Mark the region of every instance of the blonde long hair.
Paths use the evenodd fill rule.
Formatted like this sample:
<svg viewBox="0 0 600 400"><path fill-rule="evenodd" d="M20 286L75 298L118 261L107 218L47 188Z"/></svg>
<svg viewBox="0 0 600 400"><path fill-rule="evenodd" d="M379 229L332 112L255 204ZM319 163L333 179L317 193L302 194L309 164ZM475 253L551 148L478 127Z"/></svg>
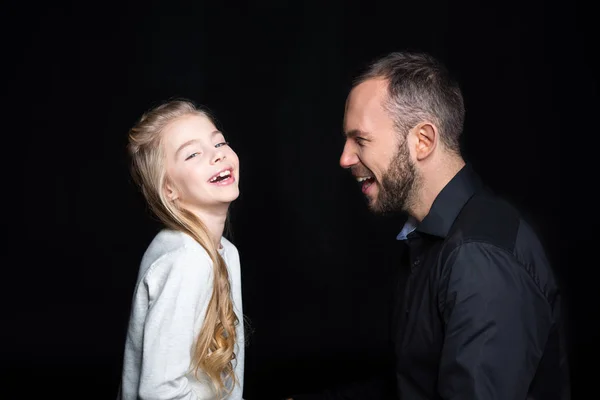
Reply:
<svg viewBox="0 0 600 400"><path fill-rule="evenodd" d="M197 375L199 370L203 371L211 380L219 396L224 392L230 393L237 381L232 362L235 358L236 326L239 322L233 308L229 277L227 267L210 237L207 228L195 214L177 206L166 197L164 188L167 180L165 165L165 158L162 143L162 132L167 125L176 119L190 114L207 116L214 124L214 118L204 109L185 99L179 99L164 103L143 114L139 121L130 129L128 149L131 159L131 172L134 180L141 190L150 209L167 228L184 232L196 240L208 253L213 263L213 290L201 331L196 339L192 359L192 371Z"/></svg>

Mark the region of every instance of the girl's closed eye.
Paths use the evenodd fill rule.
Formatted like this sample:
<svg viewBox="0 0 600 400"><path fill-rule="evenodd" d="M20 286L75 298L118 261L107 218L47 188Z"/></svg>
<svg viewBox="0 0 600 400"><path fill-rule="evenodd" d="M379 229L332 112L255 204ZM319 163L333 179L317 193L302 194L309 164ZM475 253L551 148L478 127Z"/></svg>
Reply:
<svg viewBox="0 0 600 400"><path fill-rule="evenodd" d="M186 161L195 157L201 154L199 152L195 152L191 154L185 158Z"/></svg>
<svg viewBox="0 0 600 400"><path fill-rule="evenodd" d="M229 145L229 142L225 141L226 142L222 142L215 145L216 148L218 148L225 145Z"/></svg>

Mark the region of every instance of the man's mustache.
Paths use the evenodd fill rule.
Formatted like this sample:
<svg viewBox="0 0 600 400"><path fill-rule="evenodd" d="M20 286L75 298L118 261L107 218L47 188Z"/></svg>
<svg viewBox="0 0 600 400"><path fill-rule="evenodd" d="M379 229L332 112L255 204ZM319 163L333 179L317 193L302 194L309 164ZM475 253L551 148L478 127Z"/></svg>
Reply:
<svg viewBox="0 0 600 400"><path fill-rule="evenodd" d="M373 176L374 178L374 174L368 169L364 167L360 166L354 166L350 168L350 172L351 172L353 176L358 177Z"/></svg>

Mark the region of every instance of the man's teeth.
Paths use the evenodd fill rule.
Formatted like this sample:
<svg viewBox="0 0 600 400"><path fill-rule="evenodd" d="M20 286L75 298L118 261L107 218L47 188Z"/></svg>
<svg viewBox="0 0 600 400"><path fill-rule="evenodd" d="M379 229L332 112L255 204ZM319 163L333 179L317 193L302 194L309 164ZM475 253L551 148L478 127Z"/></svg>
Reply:
<svg viewBox="0 0 600 400"><path fill-rule="evenodd" d="M219 174L211 178L210 182L214 182L221 178L228 176L232 173L231 172L230 170L226 170L224 171L223 171Z"/></svg>
<svg viewBox="0 0 600 400"><path fill-rule="evenodd" d="M359 183L360 183L368 179L373 178L369 176L366 177L358 177L356 178Z"/></svg>

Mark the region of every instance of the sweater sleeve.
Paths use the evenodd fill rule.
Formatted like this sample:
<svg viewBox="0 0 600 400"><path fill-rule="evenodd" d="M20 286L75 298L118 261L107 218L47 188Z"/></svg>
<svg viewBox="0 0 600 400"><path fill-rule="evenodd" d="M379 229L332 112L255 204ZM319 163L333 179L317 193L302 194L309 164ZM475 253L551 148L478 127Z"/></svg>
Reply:
<svg viewBox="0 0 600 400"><path fill-rule="evenodd" d="M195 343L195 336L203 322L212 290L212 263L208 255L191 249L181 248L160 258L151 268L144 281L148 291L148 311L144 326L143 351L140 375L139 397L143 399L161 400L166 399L196 400L197 398L186 375L190 371L192 348Z"/></svg>

